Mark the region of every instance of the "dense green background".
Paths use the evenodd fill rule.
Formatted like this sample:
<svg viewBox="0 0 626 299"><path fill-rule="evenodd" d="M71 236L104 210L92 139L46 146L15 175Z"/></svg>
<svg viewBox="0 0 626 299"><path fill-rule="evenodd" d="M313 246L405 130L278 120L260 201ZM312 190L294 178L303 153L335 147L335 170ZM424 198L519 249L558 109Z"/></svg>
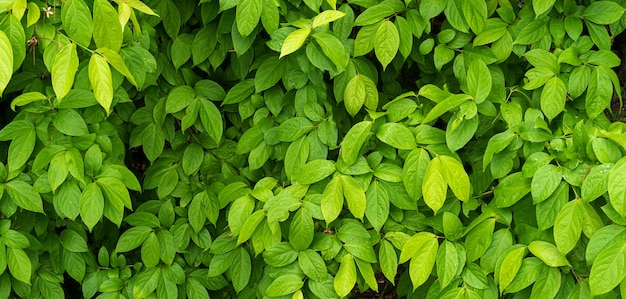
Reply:
<svg viewBox="0 0 626 299"><path fill-rule="evenodd" d="M621 121L624 44L620 35L626 26L626 1L554 0L351 0L345 3L334 0L75 0L55 1L0 0L0 114L0 298L18 297L35 298L330 298L350 296L398 298L616 298L626 296L626 125Z"/></svg>

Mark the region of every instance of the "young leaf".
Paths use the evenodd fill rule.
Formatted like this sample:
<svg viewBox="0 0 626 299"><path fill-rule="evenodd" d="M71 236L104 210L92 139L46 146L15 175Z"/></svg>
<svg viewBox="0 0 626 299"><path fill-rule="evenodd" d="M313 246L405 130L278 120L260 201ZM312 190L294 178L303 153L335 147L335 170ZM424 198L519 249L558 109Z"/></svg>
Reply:
<svg viewBox="0 0 626 299"><path fill-rule="evenodd" d="M445 113L450 111L457 107L463 103L471 99L471 97L467 95L463 94L456 95L451 95L446 98L433 107L424 118L422 121L423 124L429 123Z"/></svg>
<svg viewBox="0 0 626 299"><path fill-rule="evenodd" d="M335 176L326 186L324 189L321 200L321 209L325 222L326 220L327 225L337 218L341 212L343 207L344 195L342 185L339 176Z"/></svg>
<svg viewBox="0 0 626 299"><path fill-rule="evenodd" d="M113 85L111 71L106 59L98 54L92 54L89 63L88 71L89 75L89 79L92 85L94 95L99 104L104 108L107 114L110 114L113 97ZM101 2L106 0L97 0Z"/></svg>
<svg viewBox="0 0 626 299"><path fill-rule="evenodd" d="M519 246L519 247L510 251L503 259L500 267L499 276L499 285L500 293L503 293L504 289L506 289L513 280L517 274L522 264L522 261L526 253L526 246Z"/></svg>
<svg viewBox="0 0 626 299"><path fill-rule="evenodd" d="M425 203L436 213L443 205L446 199L446 193L447 186L444 174L445 170L443 168L440 157L435 157L429 164L424 175L424 180L422 185L422 189Z"/></svg>
<svg viewBox="0 0 626 299"><path fill-rule="evenodd" d="M335 10L328 10L322 12L318 15L313 18L312 23L312 28L316 28L330 23L331 22L335 21L345 16L345 13Z"/></svg>
<svg viewBox="0 0 626 299"><path fill-rule="evenodd" d="M344 95L344 104L348 113L354 117L359 111L365 102L367 97L367 93L364 82L363 75L357 73L347 84L345 88Z"/></svg>
<svg viewBox="0 0 626 299"><path fill-rule="evenodd" d="M55 57L51 73L52 81L52 85L59 102L65 97L72 87L74 83L74 78L78 68L79 61L75 43L70 43L62 48Z"/></svg>
<svg viewBox="0 0 626 299"><path fill-rule="evenodd" d="M362 146L369 135L373 123L370 121L362 121L352 126L345 136L341 144L341 157L347 166L354 164L358 156Z"/></svg>
<svg viewBox="0 0 626 299"><path fill-rule="evenodd" d="M377 138L387 144L398 149L403 150L414 150L417 146L413 133L404 125L399 123L385 123L379 127L376 133Z"/></svg>
<svg viewBox="0 0 626 299"><path fill-rule="evenodd" d="M379 263L382 271L386 278L390 281L395 285L395 279L397 272L398 265L398 261L397 254L394 247L390 242L386 240L382 240L380 244L379 251Z"/></svg>
<svg viewBox="0 0 626 299"><path fill-rule="evenodd" d="M0 56L6 58L1 60L0 61L0 95L2 95L12 76L13 70L13 51L11 47L11 42L7 36L4 32L0 31Z"/></svg>
<svg viewBox="0 0 626 299"><path fill-rule="evenodd" d="M615 165L611 170L608 177L608 188L609 198L611 205L622 217L626 217L626 184L623 183L626 178L626 158L621 158Z"/></svg>
<svg viewBox="0 0 626 299"><path fill-rule="evenodd" d="M334 279L334 288L336 292L340 297L344 297L348 295L352 290L357 280L356 266L355 264L353 255L348 253L343 257L339 266L339 269Z"/></svg>
<svg viewBox="0 0 626 299"><path fill-rule="evenodd" d="M365 193L358 181L350 176L345 176L340 176L343 193L349 208L350 212L358 219L362 220L365 213L366 207L366 198Z"/></svg>
<svg viewBox="0 0 626 299"><path fill-rule="evenodd" d="M295 177L294 181L304 185L309 185L318 182L332 174L336 171L335 165L332 161L321 159L311 161L304 165L300 174Z"/></svg>
<svg viewBox="0 0 626 299"><path fill-rule="evenodd" d="M564 254L561 253L556 246L551 243L537 240L530 243L528 246L529 251L534 255L540 259L547 265L551 267L555 267L568 266L569 263Z"/></svg>
<svg viewBox="0 0 626 299"><path fill-rule="evenodd" d="M554 238L557 246L561 253L567 254L569 252L576 246L580 237L582 231L583 213L581 208L577 199L569 202L565 204L557 216L554 225Z"/></svg>
<svg viewBox="0 0 626 299"><path fill-rule="evenodd" d="M387 220L389 216L390 206L389 195L386 189L381 187L379 182L375 181L370 184L370 185L366 193L366 205L365 214L368 220L377 231L380 231L382 227Z"/></svg>
<svg viewBox="0 0 626 299"><path fill-rule="evenodd" d="M446 240L441 245L438 251L436 260L437 268L437 275L440 280L442 289L449 285L457 273L459 265L459 260L457 250L453 243Z"/></svg>
<svg viewBox="0 0 626 299"><path fill-rule="evenodd" d="M470 190L471 186L469 178L462 164L457 160L449 156L442 155L438 157L440 160L446 184L448 185L458 199L462 201L466 201L469 200L470 194Z"/></svg>
<svg viewBox="0 0 626 299"><path fill-rule="evenodd" d="M374 48L376 56L381 64L382 64L383 70L386 69L387 65L391 62L396 55L398 51L400 43L399 32L395 25L389 20L384 20L379 26L376 32L374 43Z"/></svg>
<svg viewBox="0 0 626 299"><path fill-rule="evenodd" d="M281 58L294 52L301 48L311 32L311 29L306 28L302 28L294 31L289 34L285 39L281 47L281 52L279 58Z"/></svg>
<svg viewBox="0 0 626 299"><path fill-rule="evenodd" d="M621 241L601 251L591 267L589 282L590 289L593 295L599 295L607 293L615 288L626 276L626 270L623 266L626 262L626 241Z"/></svg>
<svg viewBox="0 0 626 299"><path fill-rule="evenodd" d="M435 263L438 249L438 243L436 238L432 237L427 237L425 238L419 238L415 245L416 249L410 261L409 268L409 274L414 290L426 282L431 273ZM406 248L406 244L402 251L404 253Z"/></svg>
<svg viewBox="0 0 626 299"><path fill-rule="evenodd" d="M417 200L422 197L422 186L425 173L430 161L430 157L427 151L421 148L417 148L410 152L405 161L403 168L403 183L408 194L415 200Z"/></svg>

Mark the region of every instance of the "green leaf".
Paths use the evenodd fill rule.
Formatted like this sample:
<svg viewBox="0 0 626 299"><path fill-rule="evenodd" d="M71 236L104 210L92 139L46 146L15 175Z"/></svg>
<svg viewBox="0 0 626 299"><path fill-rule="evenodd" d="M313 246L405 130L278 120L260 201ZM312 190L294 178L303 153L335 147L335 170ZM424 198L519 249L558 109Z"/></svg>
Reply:
<svg viewBox="0 0 626 299"><path fill-rule="evenodd" d="M621 158L615 165L611 170L608 177L608 190L609 198L611 205L622 217L626 217L626 184L623 183L626 178L626 158Z"/></svg>
<svg viewBox="0 0 626 299"><path fill-rule="evenodd" d="M82 219L85 224L89 229L91 231L95 225L99 221L103 214L104 210L104 198L101 190L99 186L95 183L88 184L83 190L80 200L80 214Z"/></svg>
<svg viewBox="0 0 626 299"><path fill-rule="evenodd" d="M322 282L328 278L327 268L323 259L318 253L311 249L307 249L298 253L298 263L303 272L310 278L318 282Z"/></svg>
<svg viewBox="0 0 626 299"><path fill-rule="evenodd" d="M200 168L204 159L204 150L199 144L195 143L191 143L186 147L182 157L182 164L183 170L186 175L190 175L196 173Z"/></svg>
<svg viewBox="0 0 626 299"><path fill-rule="evenodd" d="M408 155L403 166L403 182L406 190L413 200L417 200L422 197L422 186L425 173L430 161L430 157L427 151L421 148L417 148Z"/></svg>
<svg viewBox="0 0 626 299"><path fill-rule="evenodd" d="M205 99L199 99L201 106L200 112L199 112L202 124L205 130L208 134L216 143L220 143L222 139L224 129L224 125L221 113L213 102L209 101Z"/></svg>
<svg viewBox="0 0 626 299"><path fill-rule="evenodd" d="M547 265L551 267L569 266L569 262L563 253L561 253L555 245L551 243L543 241L532 241L528 246L529 251L534 255L540 259Z"/></svg>
<svg viewBox="0 0 626 299"><path fill-rule="evenodd" d="M347 203L350 211L355 218L362 220L364 216L366 208L366 198L365 193L358 181L350 176L345 176L340 176L343 193Z"/></svg>
<svg viewBox="0 0 626 299"><path fill-rule="evenodd" d="M561 274L558 268L547 268L549 269L544 269L533 286L531 292L530 299L554 298L557 294L561 286Z"/></svg>
<svg viewBox="0 0 626 299"><path fill-rule="evenodd" d="M377 138L387 144L398 149L403 150L414 150L417 146L413 133L404 125L397 123L386 123L379 127L376 133Z"/></svg>
<svg viewBox="0 0 626 299"><path fill-rule="evenodd" d="M168 93L165 109L165 113L174 113L182 110L188 107L196 97L196 93L192 87L186 85L182 85L174 88Z"/></svg>
<svg viewBox="0 0 626 299"><path fill-rule="evenodd" d="M70 43L62 48L56 55L52 67L51 75L53 88L59 102L68 94L74 83L74 78L78 69L79 61L75 43Z"/></svg>
<svg viewBox="0 0 626 299"><path fill-rule="evenodd" d="M479 0L469 0L467 1L463 1L461 6L464 17L472 31L476 34L478 34L482 32L485 26L487 19L487 5L485 1Z"/></svg>
<svg viewBox="0 0 626 299"><path fill-rule="evenodd" d="M61 20L65 31L75 42L87 47L91 42L93 27L93 22L90 10L86 3L82 0L66 0L61 8Z"/></svg>
<svg viewBox="0 0 626 299"><path fill-rule="evenodd" d="M582 16L585 20L590 21L597 24L606 25L619 21L622 17L625 10L622 6L615 2L609 1L596 1L587 6L584 11Z"/></svg>
<svg viewBox="0 0 626 299"><path fill-rule="evenodd" d="M344 104L348 113L354 117L359 111L365 102L367 95L367 91L365 87L365 82L364 75L358 74L348 82L345 88L344 95Z"/></svg>
<svg viewBox="0 0 626 299"><path fill-rule="evenodd" d="M333 63L339 72L344 71L349 61L349 55L345 49L345 48L339 39L333 35L329 33L322 32L318 32L313 35L317 43L321 48L323 52Z"/></svg>
<svg viewBox="0 0 626 299"><path fill-rule="evenodd" d="M583 212L579 204L580 199L576 199L565 204L557 216L554 225L554 239L559 250L564 254L566 254L572 250L576 245L580 237L580 233L582 232Z"/></svg>
<svg viewBox="0 0 626 299"><path fill-rule="evenodd" d="M66 229L61 232L60 236L60 240L63 247L67 250L71 252L87 252L89 249L86 240L76 231L72 229Z"/></svg>
<svg viewBox="0 0 626 299"><path fill-rule="evenodd" d="M40 196L40 194L33 190L32 186L22 181L13 180L5 184L6 191L13 201L17 206L26 210L35 212L44 213L43 206L43 202Z"/></svg>
<svg viewBox="0 0 626 299"><path fill-rule="evenodd" d="M428 166L424 175L424 180L422 185L422 189L425 203L429 207L436 213L443 205L446 199L447 187L443 166L440 157L434 157L428 165Z"/></svg>
<svg viewBox="0 0 626 299"><path fill-rule="evenodd" d="M145 226L136 226L130 228L123 233L119 238L115 250L120 253L127 252L139 247L148 237L152 232L152 228Z"/></svg>
<svg viewBox="0 0 626 299"><path fill-rule="evenodd" d="M244 37L246 37L252 33L256 27L259 22L261 16L263 5L263 0L238 0L236 12L236 23L240 34Z"/></svg>
<svg viewBox="0 0 626 299"><path fill-rule="evenodd" d="M260 92L268 89L275 85L282 77L284 73L285 67L284 62L275 57L270 57L263 62L259 67L255 75L255 89L256 93L260 93Z"/></svg>
<svg viewBox="0 0 626 299"><path fill-rule="evenodd" d="M368 137L373 123L370 121L362 121L352 126L345 136L341 144L341 157L347 166L351 165L355 163L362 147Z"/></svg>
<svg viewBox="0 0 626 299"><path fill-rule="evenodd" d="M442 169L446 184L448 185L458 199L462 201L469 201L471 184L470 183L469 177L462 165L459 161L449 156L442 155L437 157L440 159Z"/></svg>
<svg viewBox="0 0 626 299"><path fill-rule="evenodd" d="M626 270L623 266L626 262L626 241L621 241L601 251L595 260L591 268L589 280L589 285L593 295L599 295L607 293L617 287L622 280L626 277Z"/></svg>
<svg viewBox="0 0 626 299"><path fill-rule="evenodd" d="M533 202L538 203L543 201L553 194L559 185L561 181L562 175L562 169L555 165L549 164L545 165L537 170L534 175L531 182L531 193L533 198Z"/></svg>
<svg viewBox="0 0 626 299"><path fill-rule="evenodd" d="M346 254L342 259L338 270L336 275L334 279L334 288L336 292L340 297L344 297L348 295L352 290L357 280L356 266L354 260L353 254Z"/></svg>
<svg viewBox="0 0 626 299"><path fill-rule="evenodd" d="M438 249L438 243L436 238L432 234L426 233L420 236L417 236L423 233L418 233L409 240L402 249L400 261L403 260L402 256L405 252L410 250L414 245L415 247L409 265L409 274L414 290L426 282L431 273L435 263Z"/></svg>
<svg viewBox="0 0 626 299"><path fill-rule="evenodd" d="M328 10L322 12L318 15L313 18L312 23L312 28L316 28L330 23L344 17L345 13L342 12L337 10Z"/></svg>
<svg viewBox="0 0 626 299"><path fill-rule="evenodd" d="M6 34L0 30L0 56L5 58L5 59L0 60L0 95L2 95L12 76L13 70L13 51L11 47L11 42L8 38Z"/></svg>
<svg viewBox="0 0 626 299"><path fill-rule="evenodd" d="M478 223L478 225L471 229L467 235L465 239L465 245L467 257L467 261L474 261L483 256L490 248L490 246L494 237L494 227L496 222L494 218L488 218Z"/></svg>
<svg viewBox="0 0 626 299"><path fill-rule="evenodd" d="M307 28L302 28L294 31L289 34L285 39L281 47L281 52L279 58L281 58L294 52L301 48L304 43L311 33L311 29Z"/></svg>
<svg viewBox="0 0 626 299"><path fill-rule="evenodd" d="M59 109L55 115L52 121L56 129L60 132L67 135L72 136L80 136L84 135L89 134L88 128L83 118L76 110L72 109Z"/></svg>
<svg viewBox="0 0 626 299"><path fill-rule="evenodd" d="M375 45L375 38L378 28L377 24L371 24L373 25L368 25L361 28L358 32L355 39L354 44L353 56L355 57L362 56L368 53L374 49Z"/></svg>
<svg viewBox="0 0 626 299"><path fill-rule="evenodd" d="M374 42L374 46L375 54L380 63L382 64L383 70L385 70L388 64L393 60L397 53L399 48L400 43L400 39L398 30L394 24L388 20L384 20L379 26L376 32Z"/></svg>
<svg viewBox="0 0 626 299"><path fill-rule="evenodd" d="M31 285L31 261L27 254L21 249L17 248L13 248L9 247L6 251L7 251L7 264L10 272L13 277L18 280L28 285Z"/></svg>
<svg viewBox="0 0 626 299"><path fill-rule="evenodd" d="M506 289L513 280L517 274L522 264L522 261L526 253L526 246L520 246L508 252L506 256L502 260L499 272L499 280L498 280L500 292L501 294Z"/></svg>
<svg viewBox="0 0 626 299"><path fill-rule="evenodd" d="M106 196L109 202L115 207L119 207L120 211L124 207L132 210L132 205L130 197L128 190L123 182L117 178L111 177L101 177L96 181Z"/></svg>
<svg viewBox="0 0 626 299"><path fill-rule="evenodd" d="M90 59L88 69L89 77L93 90L94 95L99 104L103 107L108 114L110 114L113 97L113 85L111 71L109 66L105 58L97 54L93 54ZM96 0L99 2L106 1L104 0Z"/></svg>
<svg viewBox="0 0 626 299"><path fill-rule="evenodd" d="M539 16L545 12L551 10L556 1L557 0L546 0L542 1L540 0L538 1L536 0L532 2L533 9L535 13L536 16Z"/></svg>
<svg viewBox="0 0 626 299"><path fill-rule="evenodd" d="M294 179L295 182L306 185L312 184L322 180L337 171L333 162L328 160L318 159L319 160L314 160L307 163L302 167L302 171Z"/></svg>
<svg viewBox="0 0 626 299"><path fill-rule="evenodd" d="M327 225L337 218L341 212L343 208L344 194L340 178L339 176L335 176L326 186L324 189L321 200L321 208L324 219L326 221Z"/></svg>
<svg viewBox="0 0 626 299"><path fill-rule="evenodd" d="M193 198L190 204L188 213L189 223L194 231L196 233L200 232L206 221L206 216L204 212L206 208L206 204L208 200L207 192L198 192ZM235 235L240 232L234 228L233 229ZM229 225L233 222L229 221ZM235 226L233 223L233 227Z"/></svg>
<svg viewBox="0 0 626 299"><path fill-rule="evenodd" d="M118 19L118 13L108 0L95 0L93 8L93 38L97 48L108 48L115 52L119 52L121 48L123 37L121 24ZM88 23L81 26L76 26L77 30L80 28L85 28ZM86 40L86 33L84 39Z"/></svg>
<svg viewBox="0 0 626 299"><path fill-rule="evenodd" d="M23 133L23 135L18 136L13 140L9 146L8 153L8 168L9 172L13 172L22 168L26 163L30 157L35 147L36 139L36 132L32 130Z"/></svg>
<svg viewBox="0 0 626 299"><path fill-rule="evenodd" d="M525 178L521 172L516 172L500 180L500 183L496 187L493 192L496 205L500 208L509 207L515 204L527 194L531 191L532 185L530 179Z"/></svg>
<svg viewBox="0 0 626 299"><path fill-rule="evenodd" d="M39 92L27 92L22 94L21 94L15 98L11 101L11 108L14 112L16 108L16 106L24 106L32 102L39 101L47 100L47 97Z"/></svg>
<svg viewBox="0 0 626 299"><path fill-rule="evenodd" d="M449 285L451 281L455 278L459 266L459 262L458 253L456 248L453 243L446 240L441 245L438 250L436 261L437 267L437 275L440 280L441 286L442 289Z"/></svg>
<svg viewBox="0 0 626 299"><path fill-rule="evenodd" d="M492 88L492 79L491 74L487 66L483 60L477 59L471 63L468 69L467 78L467 83L469 94L474 97L475 102L479 104L485 100L490 93Z"/></svg>
<svg viewBox="0 0 626 299"><path fill-rule="evenodd" d="M301 278L297 275L293 274L288 274L279 276L267 287L266 294L268 296L274 297L283 296L294 293L295 292L303 287L304 283Z"/></svg>
<svg viewBox="0 0 626 299"><path fill-rule="evenodd" d="M269 265L276 267L283 267L288 265L295 261L299 256L299 254L303 254L306 250L299 253L295 251L289 243L285 242L280 242L266 249L263 253L263 257L265 262Z"/></svg>
<svg viewBox="0 0 626 299"><path fill-rule="evenodd" d="M289 241L290 243L296 251L301 251L307 249L313 241L315 231L313 219L309 213L306 209L301 208L295 214L290 225L289 234Z"/></svg>
<svg viewBox="0 0 626 299"><path fill-rule="evenodd" d="M609 107L612 95L613 95L613 89L609 74L611 70L607 70L602 67L594 67L591 74L585 100L585 107L587 114L590 118L594 118L601 114L605 109Z"/></svg>
<svg viewBox="0 0 626 299"><path fill-rule="evenodd" d="M547 81L542 91L541 96L541 108L544 113L549 120L553 119L557 116L564 110L565 106L567 91L566 87L562 80L558 77L554 77Z"/></svg>
<svg viewBox="0 0 626 299"><path fill-rule="evenodd" d="M390 281L395 285L395 278L397 273L398 265L398 259L397 254L394 247L390 242L386 240L382 240L380 244L379 251L379 263L382 271L386 278Z"/></svg>
<svg viewBox="0 0 626 299"><path fill-rule="evenodd" d="M376 230L376 231L380 231L382 227L387 220L389 216L390 207L389 194L386 189L381 187L379 182L375 181L370 184L370 185L366 193L366 203L365 214L368 220Z"/></svg>
<svg viewBox="0 0 626 299"><path fill-rule="evenodd" d="M134 78L123 59L118 53L108 48L100 48L96 51L103 55L107 59L108 63L112 66L119 72L126 77L127 77L130 83L137 87L139 87Z"/></svg>
<svg viewBox="0 0 626 299"><path fill-rule="evenodd" d="M159 243L159 240L154 232L151 232L145 240L142 245L141 250L141 258L144 264L147 268L151 268L156 266L160 260L160 255L161 247Z"/></svg>
<svg viewBox="0 0 626 299"><path fill-rule="evenodd" d="M436 104L427 114L422 121L423 124L428 123L436 119L445 113L450 111L457 107L463 103L471 99L471 97L467 95L463 94L459 94L455 95L451 95L446 98L442 101Z"/></svg>
<svg viewBox="0 0 626 299"><path fill-rule="evenodd" d="M588 265L592 265L600 252L604 249L608 247L618 243L626 239L626 229L622 226L613 225L609 225L602 228L597 231L592 235L586 248L585 258Z"/></svg>

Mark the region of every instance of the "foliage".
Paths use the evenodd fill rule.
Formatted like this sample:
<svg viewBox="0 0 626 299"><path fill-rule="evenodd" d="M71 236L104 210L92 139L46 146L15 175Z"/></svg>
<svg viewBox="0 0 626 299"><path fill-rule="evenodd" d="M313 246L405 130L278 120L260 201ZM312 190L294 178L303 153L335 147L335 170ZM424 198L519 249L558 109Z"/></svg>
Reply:
<svg viewBox="0 0 626 299"><path fill-rule="evenodd" d="M0 153L0 297L186 298L232 297L335 298L371 291L411 298L588 298L615 298L626 295L626 125L620 121L621 95L619 79L614 70L621 62L610 46L626 26L625 1L556 0L534 1L484 0L355 0L340 4L333 0L114 0L76 0L54 1L0 0L0 86L3 108Z"/></svg>

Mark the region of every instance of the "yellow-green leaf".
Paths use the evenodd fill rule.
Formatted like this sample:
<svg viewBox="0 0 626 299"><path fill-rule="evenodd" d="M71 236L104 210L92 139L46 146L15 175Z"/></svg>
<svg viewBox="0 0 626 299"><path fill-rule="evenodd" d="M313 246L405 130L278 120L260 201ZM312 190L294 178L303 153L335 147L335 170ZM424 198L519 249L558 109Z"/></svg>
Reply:
<svg viewBox="0 0 626 299"><path fill-rule="evenodd" d="M74 83L75 75L78 69L79 61L75 43L70 43L62 48L55 57L51 73L52 84L59 103L70 91Z"/></svg>
<svg viewBox="0 0 626 299"><path fill-rule="evenodd" d="M302 28L294 31L289 34L285 39L282 45L281 50L280 58L281 58L296 51L301 48L311 32L311 29L306 28Z"/></svg>
<svg viewBox="0 0 626 299"><path fill-rule="evenodd" d="M0 57L4 57L0 61L0 97L10 80L12 76L13 70L13 52L10 41L7 36L4 32L0 31Z"/></svg>
<svg viewBox="0 0 626 299"><path fill-rule="evenodd" d="M95 0L93 8L93 38L97 47L101 48L105 47L117 52L120 50L122 44L123 36L121 24L119 22L118 17L118 13L108 0Z"/></svg>
<svg viewBox="0 0 626 299"><path fill-rule="evenodd" d="M94 95L99 104L103 107L108 114L110 115L113 96L113 85L111 71L109 66L105 58L97 54L93 54L89 62L88 72L90 81L92 85Z"/></svg>
<svg viewBox="0 0 626 299"><path fill-rule="evenodd" d="M390 20L386 20L381 23L376 32L374 43L374 48L376 56L382 65L384 70L393 59L396 55L398 51L400 43L399 34L398 30L394 24Z"/></svg>
<svg viewBox="0 0 626 299"><path fill-rule="evenodd" d="M435 157L429 164L426 170L422 187L422 190L425 203L436 213L444 204L446 197L447 186L440 157Z"/></svg>

